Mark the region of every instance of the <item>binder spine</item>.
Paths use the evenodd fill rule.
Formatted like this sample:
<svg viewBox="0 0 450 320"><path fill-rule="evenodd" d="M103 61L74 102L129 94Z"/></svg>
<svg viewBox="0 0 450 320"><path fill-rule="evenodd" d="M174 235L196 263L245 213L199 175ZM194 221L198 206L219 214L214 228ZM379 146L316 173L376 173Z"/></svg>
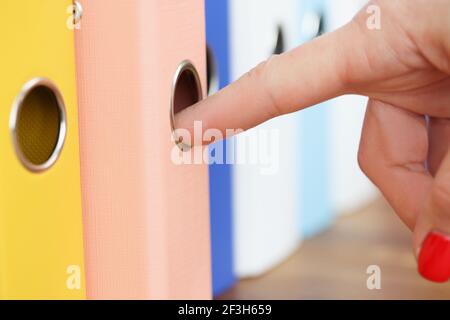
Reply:
<svg viewBox="0 0 450 320"><path fill-rule="evenodd" d="M84 14L81 28L77 33L77 51L80 89L83 193L85 202L85 213L88 286L88 297L94 299L207 299L211 296L209 231L208 180L207 165L176 165L171 158L172 152L181 152L172 139L172 113L178 89L186 91L186 86L177 87L176 75L184 70L179 67L187 60L200 76L201 88L194 82L195 94L201 98L205 93L204 10L202 2L194 0L120 1L113 4L108 0L82 0ZM186 96L192 96L190 92L183 91L181 107Z"/></svg>
<svg viewBox="0 0 450 320"><path fill-rule="evenodd" d="M300 114L300 118L302 142L301 152L302 156L302 169L299 177L302 184L302 203L300 213L300 227L305 238L311 237L321 232L331 225L334 218L334 212L331 199L331 187L330 178L331 172L331 138L329 129L330 121L330 108L328 103L324 103L319 106L304 110ZM302 42L306 42L326 31L325 30L326 22L324 1L307 0L299 2L299 14L301 29L301 36Z"/></svg>
<svg viewBox="0 0 450 320"><path fill-rule="evenodd" d="M68 12L72 7L72 0L57 1L4 0L0 13L0 36L5 44L0 62L2 93L0 97L0 121L2 128L0 132L0 234L0 299L85 299L85 285L80 181L78 129L73 32L66 23L71 17Z"/></svg>
<svg viewBox="0 0 450 320"><path fill-rule="evenodd" d="M233 269L232 208L232 169L231 165L226 163L227 155L227 142L223 141L215 144L210 150L223 150L223 163L209 165L210 185L210 199L212 268L213 290L214 296L218 296L232 286L236 280ZM205 4L206 18L207 57L208 61L208 93L213 95L216 89L220 89L229 84L229 56L230 52L229 45L229 5L228 0L206 0Z"/></svg>

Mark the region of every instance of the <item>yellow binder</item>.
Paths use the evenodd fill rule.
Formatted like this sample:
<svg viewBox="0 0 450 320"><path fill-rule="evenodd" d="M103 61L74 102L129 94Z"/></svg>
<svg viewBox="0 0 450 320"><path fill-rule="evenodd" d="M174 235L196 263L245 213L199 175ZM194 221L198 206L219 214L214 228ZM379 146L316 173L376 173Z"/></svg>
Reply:
<svg viewBox="0 0 450 320"><path fill-rule="evenodd" d="M0 265L0 299L85 299L82 220L81 205L78 129L73 29L70 25L72 0L2 0L0 14L0 38L2 42L0 53Z"/></svg>

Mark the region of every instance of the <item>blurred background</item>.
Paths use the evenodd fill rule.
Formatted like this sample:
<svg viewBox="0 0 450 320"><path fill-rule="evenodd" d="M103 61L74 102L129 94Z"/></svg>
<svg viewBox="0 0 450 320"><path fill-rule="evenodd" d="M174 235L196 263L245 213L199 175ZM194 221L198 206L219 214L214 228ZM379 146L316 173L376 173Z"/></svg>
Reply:
<svg viewBox="0 0 450 320"><path fill-rule="evenodd" d="M225 165L211 165L210 172L213 289L217 299L450 299L450 285L436 285L421 279L416 270L416 264L411 245L411 234L400 222L376 189L358 168L357 155L367 99L359 96L343 96L298 113L275 119L224 143L229 145L257 141L264 132L276 131L279 136L278 148L274 149L278 160L278 168L274 174L266 175L262 173L263 165L256 163ZM367 0L206 0L206 22L209 94L213 94L241 76L273 54L280 54L323 34L335 30L351 20L360 9L369 16L372 12L366 11ZM367 282L373 276L371 267L377 268L378 289L370 290Z"/></svg>
<svg viewBox="0 0 450 320"><path fill-rule="evenodd" d="M411 245L411 234L384 200L380 198L350 215L340 217L331 228L314 238L306 241L293 255L280 265L263 276L258 278L243 280L217 298L222 299L285 299L289 300L306 299L397 299L404 300L429 299L448 300L450 296L450 284L435 284L423 279L418 275L416 264ZM370 265L378 265L381 270L381 290L369 290L365 284L370 275L365 272Z"/></svg>

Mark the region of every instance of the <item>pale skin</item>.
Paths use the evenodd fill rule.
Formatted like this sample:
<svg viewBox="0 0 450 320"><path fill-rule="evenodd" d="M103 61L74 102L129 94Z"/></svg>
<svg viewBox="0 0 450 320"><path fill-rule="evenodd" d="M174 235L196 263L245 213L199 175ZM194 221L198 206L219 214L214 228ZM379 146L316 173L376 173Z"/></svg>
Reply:
<svg viewBox="0 0 450 320"><path fill-rule="evenodd" d="M182 112L176 116L176 127L191 129L194 121L202 121L204 129L215 128L224 131L228 128L249 129L274 117L304 109L323 101L345 94L357 94L369 97L369 101L360 145L359 160L361 168L380 190L402 220L413 232L413 250L417 256L425 237L432 229L450 236L450 6L450 0L380 0L371 2L381 8L381 30L369 30L366 24L368 14L363 10L350 22L339 30L325 35L282 55L273 57L261 64L237 81L213 96Z"/></svg>

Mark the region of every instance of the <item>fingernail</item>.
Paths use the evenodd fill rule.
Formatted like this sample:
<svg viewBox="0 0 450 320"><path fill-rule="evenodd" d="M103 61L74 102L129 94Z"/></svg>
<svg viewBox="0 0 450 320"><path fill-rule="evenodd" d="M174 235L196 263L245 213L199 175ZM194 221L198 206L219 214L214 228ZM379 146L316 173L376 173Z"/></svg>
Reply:
<svg viewBox="0 0 450 320"><path fill-rule="evenodd" d="M434 231L429 233L422 246L419 257L419 262L418 260L420 274L425 278L431 281L441 283L447 282L450 278L450 237Z"/></svg>

